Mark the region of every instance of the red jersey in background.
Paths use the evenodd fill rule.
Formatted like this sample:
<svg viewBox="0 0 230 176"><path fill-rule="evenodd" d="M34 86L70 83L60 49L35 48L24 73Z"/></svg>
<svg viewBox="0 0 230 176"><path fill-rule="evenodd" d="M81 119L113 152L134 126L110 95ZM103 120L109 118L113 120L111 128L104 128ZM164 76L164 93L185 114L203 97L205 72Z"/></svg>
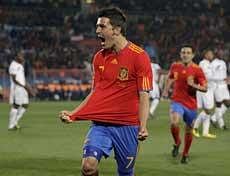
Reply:
<svg viewBox="0 0 230 176"><path fill-rule="evenodd" d="M169 76L170 78L175 80L174 83L173 92L172 97L171 97L173 101L178 102L190 109L194 110L197 109L196 92L196 90L188 85L187 82L188 78L191 77L195 80L194 81L196 84L205 85L207 81L206 80L205 76L202 70L197 64L193 63L190 64L186 66L183 64L179 62L177 62L172 64L170 69Z"/></svg>

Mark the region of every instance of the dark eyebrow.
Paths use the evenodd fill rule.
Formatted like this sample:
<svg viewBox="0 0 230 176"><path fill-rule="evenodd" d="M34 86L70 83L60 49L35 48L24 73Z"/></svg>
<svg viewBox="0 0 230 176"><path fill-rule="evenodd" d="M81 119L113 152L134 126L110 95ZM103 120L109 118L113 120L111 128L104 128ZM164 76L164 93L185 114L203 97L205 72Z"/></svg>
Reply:
<svg viewBox="0 0 230 176"><path fill-rule="evenodd" d="M190 51L180 51L183 53L193 53Z"/></svg>
<svg viewBox="0 0 230 176"><path fill-rule="evenodd" d="M103 24L96 24L96 27L105 27L107 25Z"/></svg>

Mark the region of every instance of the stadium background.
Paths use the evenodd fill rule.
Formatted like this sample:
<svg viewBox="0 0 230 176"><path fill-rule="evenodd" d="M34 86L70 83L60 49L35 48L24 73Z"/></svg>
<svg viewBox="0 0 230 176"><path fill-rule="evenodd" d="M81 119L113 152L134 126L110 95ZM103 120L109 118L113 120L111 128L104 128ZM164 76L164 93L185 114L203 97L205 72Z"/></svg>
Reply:
<svg viewBox="0 0 230 176"><path fill-rule="evenodd" d="M117 0L0 0L0 129L0 176L7 176L64 176L79 175L81 155L81 146L84 140L84 135L88 128L90 122L82 122L68 126L61 124L56 117L59 111L63 109L72 109L87 95L90 89L91 78L90 64L92 56L97 50L99 46L95 38L95 31L96 13L99 8L114 4L123 9L127 14L129 21L127 34L129 39L145 48L148 52L164 69L168 69L170 64L177 58L177 48L184 42L191 42L197 50L196 61L200 61L202 50L207 47L213 47L217 56L225 60L230 70L230 0L161 0L143 1L133 0L126 1ZM229 166L230 157L229 152L230 142L229 138L230 132L212 129L219 137L214 141L202 139L195 140L191 153L193 161L187 166L181 166L178 160L171 159L170 152L172 143L168 128L168 101L162 101L156 113L157 118L149 121L149 130L150 136L148 140L142 144L136 166L137 175L146 176L158 175L195 176L226 176L230 175ZM22 121L22 130L12 133L7 131L8 116L9 110L8 100L9 84L8 66L14 57L15 53L18 48L23 48L26 53L26 60L25 67L27 78L32 85L38 89L38 95L33 100L28 111ZM115 162L110 158L106 163L102 161L101 170L102 176L115 175ZM229 111L225 116L226 122L229 127ZM62 101L64 100L77 100L75 101Z"/></svg>
<svg viewBox="0 0 230 176"><path fill-rule="evenodd" d="M95 33L96 13L98 9L111 5L116 5L125 10L128 17L128 26L127 35L130 40L140 45L147 50L150 56L156 60L164 69L168 69L170 64L177 58L177 49L183 43L187 42L191 43L196 49L197 54L195 60L198 61L201 59L201 53L204 48L213 47L216 53L217 57L224 59L229 67L230 49L230 2L227 0L177 0L173 1L163 0L145 1L132 0L128 1L112 0L46 0L0 0L0 92L2 99L7 100L8 96L9 79L7 71L10 63L17 49L24 48L26 55L26 60L25 67L27 78L39 91L36 99L47 100L59 99L66 100L77 100L82 99L88 93L90 88L91 76L90 65L93 54L98 50L99 46L96 39Z"/></svg>

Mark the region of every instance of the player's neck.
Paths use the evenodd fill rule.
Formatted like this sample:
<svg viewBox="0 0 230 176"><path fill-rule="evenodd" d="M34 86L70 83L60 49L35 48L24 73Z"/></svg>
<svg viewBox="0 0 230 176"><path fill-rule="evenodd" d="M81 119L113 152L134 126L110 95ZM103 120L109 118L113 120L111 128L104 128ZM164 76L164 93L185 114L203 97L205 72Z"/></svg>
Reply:
<svg viewBox="0 0 230 176"><path fill-rule="evenodd" d="M210 62L212 61L206 58L203 59L209 62Z"/></svg>
<svg viewBox="0 0 230 176"><path fill-rule="evenodd" d="M185 65L186 67L194 63L195 62L191 61L187 63L184 63L184 67Z"/></svg>
<svg viewBox="0 0 230 176"><path fill-rule="evenodd" d="M119 36L115 41L115 43L112 49L114 52L118 53L127 46L128 42L126 38L122 36Z"/></svg>
<svg viewBox="0 0 230 176"><path fill-rule="evenodd" d="M22 65L23 63L23 62L17 59L15 59L15 63L16 61L17 63Z"/></svg>

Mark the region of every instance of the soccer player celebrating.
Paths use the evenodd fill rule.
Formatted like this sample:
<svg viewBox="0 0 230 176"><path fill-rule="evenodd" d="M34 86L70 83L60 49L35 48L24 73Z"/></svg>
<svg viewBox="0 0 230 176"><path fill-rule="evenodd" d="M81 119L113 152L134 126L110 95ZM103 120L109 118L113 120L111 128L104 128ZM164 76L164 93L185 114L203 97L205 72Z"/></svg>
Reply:
<svg viewBox="0 0 230 176"><path fill-rule="evenodd" d="M114 8L102 9L99 13L96 26L96 31L97 35L100 40L102 49L95 54L93 61L93 87L91 92L81 104L76 109L71 112L65 111L61 111L59 115L62 121L68 123L79 120L92 120L92 125L86 137L83 149L82 169L81 170L83 176L95 176L99 175L98 169L98 165L102 157L108 157L114 149L115 158L118 166L117 171L119 176L134 176L134 165L137 152L138 140L145 140L148 135L146 124L149 112L149 96L148 91L152 90L152 75L149 57L143 49L127 40L125 36L126 26L126 17L120 9L113 7Z"/></svg>
<svg viewBox="0 0 230 176"><path fill-rule="evenodd" d="M9 101L11 105L11 108L9 116L9 122L8 129L11 130L15 130L20 128L21 127L17 124L25 112L28 106L29 102L29 95L27 94L35 95L35 92L34 92L26 81L25 76L23 64L24 62L24 54L23 50L19 50L17 53L15 58L11 63L9 67L10 81L11 84L10 89L10 97Z"/></svg>
<svg viewBox="0 0 230 176"><path fill-rule="evenodd" d="M197 90L204 92L207 91L206 79L204 74L201 68L193 62L194 55L195 55L193 47L189 45L185 45L181 47L180 55L181 61L172 64L170 69L168 79L162 96L168 96L168 93L170 86L173 82L173 89L172 100L170 108L171 130L172 135L175 143L172 152L172 156L175 157L179 154L179 148L181 144L179 123L179 119L183 118L185 125L184 143L184 147L182 155L181 163L186 164L188 161L188 156L190 147L192 143L193 136L192 133L194 120L195 120L197 115L196 110L197 110L196 93Z"/></svg>

